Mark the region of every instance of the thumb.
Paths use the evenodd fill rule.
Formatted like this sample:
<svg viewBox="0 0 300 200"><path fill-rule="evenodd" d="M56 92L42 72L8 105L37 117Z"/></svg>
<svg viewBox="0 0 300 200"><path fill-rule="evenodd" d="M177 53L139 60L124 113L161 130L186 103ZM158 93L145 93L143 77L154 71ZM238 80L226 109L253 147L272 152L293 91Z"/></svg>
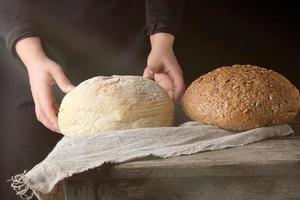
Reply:
<svg viewBox="0 0 300 200"><path fill-rule="evenodd" d="M156 66L148 65L144 70L143 77L146 78L150 79L154 79L154 75L159 71L159 67L158 65Z"/></svg>
<svg viewBox="0 0 300 200"><path fill-rule="evenodd" d="M51 74L53 77L53 78L61 90L65 93L67 93L71 91L74 87L69 80L65 75L62 68L60 67L58 67L58 68L52 71Z"/></svg>

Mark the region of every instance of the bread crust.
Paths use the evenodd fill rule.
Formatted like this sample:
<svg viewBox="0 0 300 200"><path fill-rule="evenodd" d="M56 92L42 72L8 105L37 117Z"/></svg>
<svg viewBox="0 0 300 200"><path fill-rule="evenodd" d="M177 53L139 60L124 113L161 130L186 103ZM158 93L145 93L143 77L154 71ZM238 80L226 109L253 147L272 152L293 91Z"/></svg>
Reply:
<svg viewBox="0 0 300 200"><path fill-rule="evenodd" d="M245 130L265 126L283 124L287 123L295 117L300 108L300 101L299 90L286 78L275 71L260 67L249 65L234 65L221 67L201 76L190 85L186 91L182 99L183 109L188 117L194 120L228 129L239 130Z"/></svg>
<svg viewBox="0 0 300 200"><path fill-rule="evenodd" d="M69 136L77 136L104 132L109 131L136 128L153 127L172 126L174 119L174 107L172 99L168 95L158 84L151 80L138 76L117 76L115 75L110 77L102 76L95 77L85 81L80 84L64 97L59 110L58 119L59 128L64 135Z"/></svg>

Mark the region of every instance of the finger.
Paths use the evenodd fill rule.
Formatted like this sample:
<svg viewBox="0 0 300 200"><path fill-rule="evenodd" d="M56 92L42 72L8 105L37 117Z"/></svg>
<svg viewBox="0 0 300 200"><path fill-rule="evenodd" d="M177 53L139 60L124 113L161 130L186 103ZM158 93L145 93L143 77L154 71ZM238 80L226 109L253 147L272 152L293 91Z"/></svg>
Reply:
<svg viewBox="0 0 300 200"><path fill-rule="evenodd" d="M37 105L35 109L36 116L38 121L42 123L43 125L49 129L54 132L56 132L56 128L55 127L47 118L40 107L40 106Z"/></svg>
<svg viewBox="0 0 300 200"><path fill-rule="evenodd" d="M53 95L53 91L52 89L51 99L52 97L51 101L52 99L52 107L54 111L56 116L58 115L59 109L59 105L56 100L55 97L54 93Z"/></svg>
<svg viewBox="0 0 300 200"><path fill-rule="evenodd" d="M147 66L144 70L143 77L146 78L150 79L154 79L155 74L159 72L159 66L154 66L151 65Z"/></svg>
<svg viewBox="0 0 300 200"><path fill-rule="evenodd" d="M55 102L53 106L53 109L57 117L59 111L59 107L58 103Z"/></svg>
<svg viewBox="0 0 300 200"><path fill-rule="evenodd" d="M181 72L176 70L172 70L168 72L168 73L173 81L174 85L174 99L177 103L179 101L183 94L185 90L185 85L182 73L179 73Z"/></svg>
<svg viewBox="0 0 300 200"><path fill-rule="evenodd" d="M57 129L56 126L51 123L44 113L43 109L41 105L40 96L39 98L40 93L37 91L44 91L40 89L42 88L34 88L36 89L31 88L32 92L32 96L34 101L35 107L35 112L37 120L43 124L43 125L49 129L54 132L56 132Z"/></svg>
<svg viewBox="0 0 300 200"><path fill-rule="evenodd" d="M74 87L69 80L65 75L62 68L61 67L58 67L54 68L51 72L51 74L53 78L61 90L66 93L70 92Z"/></svg>
<svg viewBox="0 0 300 200"><path fill-rule="evenodd" d="M174 98L174 85L172 79L167 75L169 74L163 73L159 73L155 74L154 78L157 83L165 90L172 99Z"/></svg>
<svg viewBox="0 0 300 200"><path fill-rule="evenodd" d="M39 95L39 99L42 112L47 121L50 122L55 129L55 132L59 132L58 124L57 120L58 121L56 113L54 108L56 103L52 90L52 87L50 86L44 86L46 87L42 87L40 91L42 91Z"/></svg>
<svg viewBox="0 0 300 200"><path fill-rule="evenodd" d="M57 116L58 116L59 109L59 105L54 98L54 101L52 102L54 102L52 107L54 112L57 119L55 120L56 124L55 123L56 131L56 132L61 133L60 128L59 130L58 120Z"/></svg>

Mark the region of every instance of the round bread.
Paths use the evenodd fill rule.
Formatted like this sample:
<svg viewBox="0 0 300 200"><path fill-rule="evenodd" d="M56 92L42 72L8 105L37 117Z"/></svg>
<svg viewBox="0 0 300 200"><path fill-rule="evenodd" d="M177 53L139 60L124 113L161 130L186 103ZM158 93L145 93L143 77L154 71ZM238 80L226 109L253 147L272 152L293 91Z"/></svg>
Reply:
<svg viewBox="0 0 300 200"><path fill-rule="evenodd" d="M187 116L194 120L227 129L240 130L245 130L263 126L285 124L295 117L300 108L300 100L299 91L290 81L280 74L274 71L255 66L247 65L235 65L218 68L200 77L191 84L186 91L182 100L183 108Z"/></svg>
<svg viewBox="0 0 300 200"><path fill-rule="evenodd" d="M60 130L65 136L78 136L116 130L130 129L134 128L155 127L172 126L174 118L174 107L172 99L168 95L158 84L151 80L138 76L118 76L114 75L109 77L103 76L95 77L85 81L80 84L65 96L61 104L58 115L58 122Z"/></svg>

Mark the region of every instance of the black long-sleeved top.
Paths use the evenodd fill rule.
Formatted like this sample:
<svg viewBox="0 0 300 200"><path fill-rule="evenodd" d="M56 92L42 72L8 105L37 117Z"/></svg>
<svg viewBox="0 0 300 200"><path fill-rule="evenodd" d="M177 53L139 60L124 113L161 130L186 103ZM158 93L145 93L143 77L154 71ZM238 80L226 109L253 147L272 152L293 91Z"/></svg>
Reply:
<svg viewBox="0 0 300 200"><path fill-rule="evenodd" d="M15 45L16 41L29 36L38 36L42 39L56 40L57 44L65 47L72 51L72 45L76 46L76 42L80 45L89 41L87 46L92 48L95 43L104 43L108 41L96 39L111 37L111 43L121 43L127 40L130 41L134 34L142 28L146 35L161 32L166 32L174 35L178 34L180 18L183 8L183 0L133 0L127 1L123 0L53 0L49 1L27 0L0 0L0 33L5 42L7 47L12 54L15 55Z"/></svg>

